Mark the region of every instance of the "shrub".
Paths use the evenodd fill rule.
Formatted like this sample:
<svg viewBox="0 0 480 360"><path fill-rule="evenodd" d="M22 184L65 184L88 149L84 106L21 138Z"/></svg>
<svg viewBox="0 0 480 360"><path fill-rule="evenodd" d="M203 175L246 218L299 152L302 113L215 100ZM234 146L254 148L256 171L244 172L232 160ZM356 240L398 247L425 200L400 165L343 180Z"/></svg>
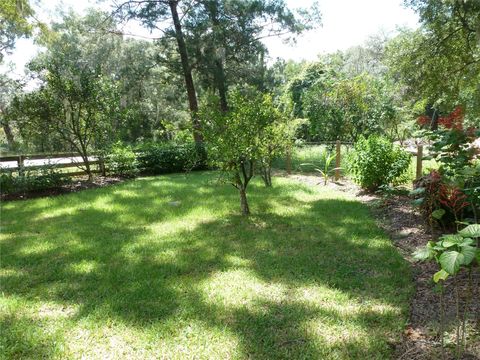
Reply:
<svg viewBox="0 0 480 360"><path fill-rule="evenodd" d="M480 210L480 160L477 155L477 150L474 145L475 141L480 135L480 129L466 128L464 122L464 113L462 107L456 107L451 113L438 119L439 128L435 131L424 131L423 135L433 143L429 149L430 156L439 164L438 175L441 179L441 186L437 187L434 193L437 203L435 208L430 208L431 212L426 211L426 216L433 216L445 226L457 227L456 221L467 221L478 222ZM425 200L429 199L431 193L420 181L419 188L425 188L426 195ZM420 198L417 202L423 206ZM442 210L439 212L433 213L437 210Z"/></svg>
<svg viewBox="0 0 480 360"><path fill-rule="evenodd" d="M387 139L377 135L373 135L366 139L362 136L354 146L354 150L350 155L348 163L349 171L355 181L364 188L371 191L377 190L380 186L392 184L397 185L406 181L406 173L409 167L411 158L409 153L394 145Z"/></svg>
<svg viewBox="0 0 480 360"><path fill-rule="evenodd" d="M203 145L199 145L194 143L181 144L181 145L170 143L148 143L140 146L137 150L138 169L144 173L151 174L158 174L197 170L206 169L206 153Z"/></svg>
<svg viewBox="0 0 480 360"><path fill-rule="evenodd" d="M9 194L20 193L29 191L44 190L59 187L69 182L70 180L67 176L51 167L46 167L40 170L33 170L27 171L22 175L16 175L11 171L3 171L0 175L0 194Z"/></svg>
<svg viewBox="0 0 480 360"><path fill-rule="evenodd" d="M136 155L133 150L130 146L126 146L119 142L113 145L109 151L105 159L105 162L108 173L125 177L134 177L138 172L138 164L137 160Z"/></svg>

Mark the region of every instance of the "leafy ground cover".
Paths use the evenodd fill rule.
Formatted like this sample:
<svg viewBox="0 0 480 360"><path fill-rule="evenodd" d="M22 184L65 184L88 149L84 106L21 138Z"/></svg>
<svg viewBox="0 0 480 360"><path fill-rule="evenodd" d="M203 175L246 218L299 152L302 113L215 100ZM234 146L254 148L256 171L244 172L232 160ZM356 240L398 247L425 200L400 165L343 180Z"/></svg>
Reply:
<svg viewBox="0 0 480 360"><path fill-rule="evenodd" d="M273 189L265 188L258 180L251 184L249 199L253 215L248 218L239 216L237 193L232 186L218 184L213 172L136 179L113 186L48 198L2 203L1 264L1 353L7 358L124 358L268 359L350 359L355 358L384 359L390 357L406 324L412 287L409 268L383 231L376 226L368 207L344 193L310 187L288 179L275 179Z"/></svg>

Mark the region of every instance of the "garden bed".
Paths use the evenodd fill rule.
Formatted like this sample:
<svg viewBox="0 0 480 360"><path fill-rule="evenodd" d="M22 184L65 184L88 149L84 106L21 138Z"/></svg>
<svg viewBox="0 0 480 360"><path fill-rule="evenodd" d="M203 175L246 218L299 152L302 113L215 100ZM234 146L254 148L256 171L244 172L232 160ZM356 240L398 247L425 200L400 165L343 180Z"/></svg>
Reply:
<svg viewBox="0 0 480 360"><path fill-rule="evenodd" d="M416 290L411 302L409 323L404 330L403 341L397 345L395 355L399 359L425 359L434 360L441 359L441 348L438 334L439 314L439 297L434 288L432 280L433 275L438 269L433 262L413 262L412 254L418 247L422 247L433 238L437 238L442 233L438 232L431 234L422 217L412 205L411 198L405 195L396 195L385 198L379 195L366 193L350 181L343 179L339 182L329 182L327 187L336 191L342 191L352 194L358 199L370 205L378 223L389 235L406 260L410 262ZM480 288L476 285L470 306L470 314L477 314L477 318L471 319L467 350L462 359L480 359L480 305ZM453 291L446 291L445 301L447 328L449 336L445 338L448 347L450 341L450 351L454 348L453 322L455 318L455 297ZM298 174L294 174L289 176L311 186L322 186L323 182L318 176ZM466 294L468 278L465 274L457 277L458 284L460 288L460 293ZM479 284L480 278L480 273L478 269L474 274L474 283ZM451 278L444 284L447 288L453 286ZM454 360L454 355L450 353L446 358ZM464 297L461 302L465 301Z"/></svg>
<svg viewBox="0 0 480 360"><path fill-rule="evenodd" d="M89 189L107 186L119 183L125 180L126 178L110 176L96 176L93 181L88 181L88 176L79 176L71 179L73 180L66 184L60 186L47 189L38 190L8 194L1 194L0 199L3 201L23 200L46 197L56 196Z"/></svg>

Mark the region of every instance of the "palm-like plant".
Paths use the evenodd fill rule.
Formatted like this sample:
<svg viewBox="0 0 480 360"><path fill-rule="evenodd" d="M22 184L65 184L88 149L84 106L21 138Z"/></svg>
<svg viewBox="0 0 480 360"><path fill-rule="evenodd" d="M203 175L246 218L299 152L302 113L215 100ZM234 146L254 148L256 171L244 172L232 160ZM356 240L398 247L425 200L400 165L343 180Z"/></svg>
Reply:
<svg viewBox="0 0 480 360"><path fill-rule="evenodd" d="M316 167L316 165L312 163L304 163L299 165L304 166L314 166L315 171L320 173L324 181L324 185L327 185L328 181L329 178L334 171L342 169L340 167L332 168L331 167L332 162L335 158L336 157L335 153L329 152L326 151L328 150L324 150L322 154L322 159L324 160L319 163L323 166L319 167Z"/></svg>

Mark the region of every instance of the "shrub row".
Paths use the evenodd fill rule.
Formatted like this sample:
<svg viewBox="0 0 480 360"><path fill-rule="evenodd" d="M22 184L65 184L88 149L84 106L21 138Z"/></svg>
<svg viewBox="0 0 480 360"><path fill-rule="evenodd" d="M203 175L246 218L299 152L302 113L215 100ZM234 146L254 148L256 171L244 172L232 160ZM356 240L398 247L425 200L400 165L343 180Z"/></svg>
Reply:
<svg viewBox="0 0 480 360"><path fill-rule="evenodd" d="M107 152L105 159L106 168L109 174L127 177L133 177L139 173L150 175L154 175L205 169L207 168L206 153L203 145L198 145L194 143L179 144L171 143L145 143L135 148L119 143L115 143Z"/></svg>
<svg viewBox="0 0 480 360"><path fill-rule="evenodd" d="M70 182L70 179L62 173L52 168L48 168L40 169L42 170L27 171L21 176L11 171L3 171L0 175L0 194L6 194L21 193L31 191L42 190L54 188L61 186Z"/></svg>
<svg viewBox="0 0 480 360"><path fill-rule="evenodd" d="M206 153L204 147L191 143L182 144L166 143L147 143L135 148L120 143L116 143L105 152L105 163L108 174L126 177L133 177L140 173L152 175L207 169ZM21 176L17 173L4 169L0 175L0 194L9 194L48 189L58 187L67 183L71 180L64 174L55 169L47 167L41 170L27 171Z"/></svg>
<svg viewBox="0 0 480 360"><path fill-rule="evenodd" d="M207 169L206 152L204 146L193 143L180 144L170 143L145 143L135 148L117 142L106 152L105 159L106 168L109 174L127 177L133 177L140 173L152 175ZM350 156L349 163L349 170L354 180L366 189L374 190L383 185L396 184L402 181L410 162L410 155L399 148L394 146L386 139L376 136L372 136L367 139L360 138ZM6 193L30 191L57 187L66 183L68 179L65 175L52 169L47 168L40 171L31 171L19 176L7 171L0 175L0 193Z"/></svg>
<svg viewBox="0 0 480 360"><path fill-rule="evenodd" d="M182 145L167 143L162 144L144 144L136 149L136 158L138 162L138 169L143 173L152 175L206 169L207 165L206 153L203 145L198 145L194 143L180 144Z"/></svg>

